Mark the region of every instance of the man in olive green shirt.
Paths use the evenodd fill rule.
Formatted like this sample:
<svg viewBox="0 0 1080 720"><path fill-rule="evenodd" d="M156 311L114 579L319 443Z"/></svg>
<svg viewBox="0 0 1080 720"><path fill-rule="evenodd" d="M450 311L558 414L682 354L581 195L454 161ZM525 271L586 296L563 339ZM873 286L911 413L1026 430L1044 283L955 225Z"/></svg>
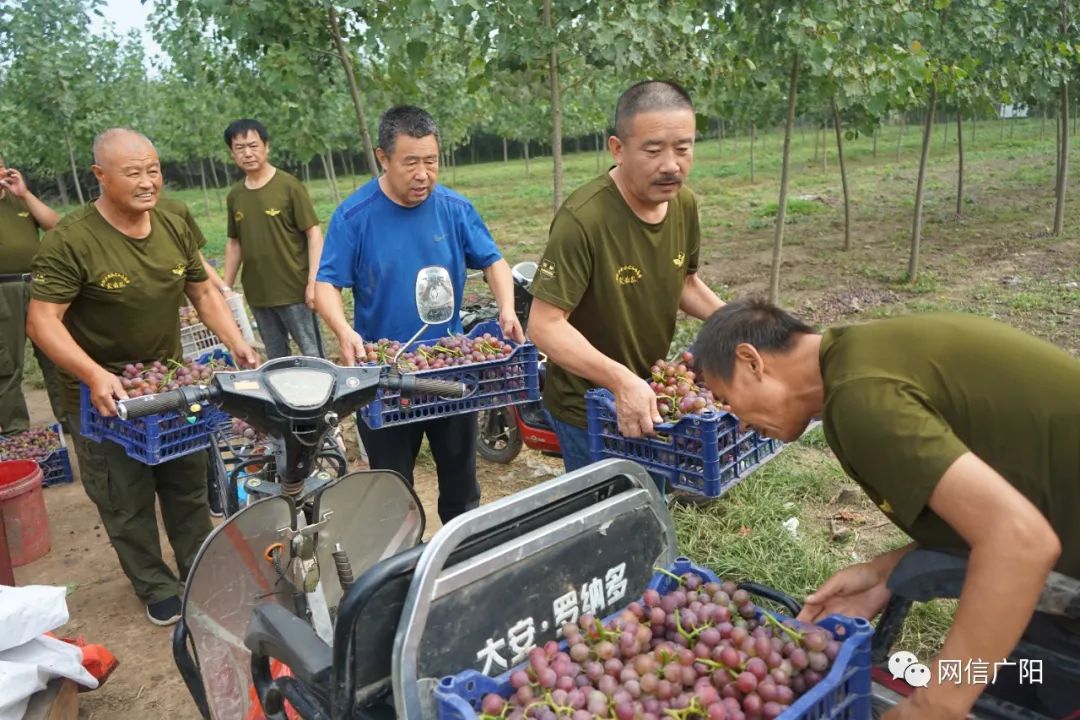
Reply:
<svg viewBox="0 0 1080 720"><path fill-rule="evenodd" d="M39 229L48 230L58 222L59 216L29 190L21 173L14 168L8 168L0 157L0 434L20 432L29 429L29 415L22 388L26 338L26 315L30 297L30 265L39 245ZM60 405L55 367L36 345L32 343L33 351L43 375L54 415L67 432L68 426Z"/></svg>
<svg viewBox="0 0 1080 720"><path fill-rule="evenodd" d="M695 343L696 361L716 398L740 419L742 428L787 442L797 439L814 417L821 417L826 438L844 469L891 520L922 546L970 550L965 582L955 620L938 657L949 661L1004 661L1032 619L1037 600L1051 570L1080 579L1080 361L1063 350L996 321L967 315L930 315L898 317L816 334L799 320L760 300L730 303L707 321ZM901 558L915 546L910 545L839 572L807 599L800 619L813 621L832 613L874 618L891 596L885 582ZM977 684L933 684L893 709L886 718L963 718L985 686Z"/></svg>
<svg viewBox="0 0 1080 720"><path fill-rule="evenodd" d="M698 276L700 230L696 200L684 184L692 165L696 128L694 109L687 92L673 83L649 81L633 85L619 98L615 118L616 135L608 139L616 167L572 193L557 213L531 289L534 298L529 317L528 335L550 360L543 399L553 419L567 472L589 463L584 394L591 387L604 386L614 393L620 433L634 438L653 433L653 425L661 422L655 395L643 378L654 361L667 355L679 309L702 320L724 304Z"/></svg>
<svg viewBox="0 0 1080 720"><path fill-rule="evenodd" d="M306 189L299 180L269 163L269 134L261 123L248 118L232 122L225 131L225 141L245 177L234 185L227 197L228 224L225 260L225 285L232 286L238 272L243 265L242 284L270 359L291 355L289 337L296 341L302 355L323 357L317 317L313 312L315 283L323 242L319 221Z"/></svg>
<svg viewBox="0 0 1080 720"><path fill-rule="evenodd" d="M206 490L206 454L199 452L149 467L127 456L119 444L90 441L79 433L79 380L88 386L92 405L104 416L116 415L116 400L128 397L118 376L126 364L181 359L178 305L181 295L189 297L207 326L221 338L240 366L255 367L259 358L243 340L221 295L210 286L189 227L176 215L155 209L161 185L161 169L156 151L148 139L130 130L114 129L103 133L94 141L94 172L102 188L99 199L66 216L44 239L32 266L33 284L27 331L61 369L62 401L74 427L74 443L83 487L97 508L122 567L153 624L168 625L179 619L178 579L161 556L155 512L156 494L181 578L185 577L203 540L211 530Z"/></svg>

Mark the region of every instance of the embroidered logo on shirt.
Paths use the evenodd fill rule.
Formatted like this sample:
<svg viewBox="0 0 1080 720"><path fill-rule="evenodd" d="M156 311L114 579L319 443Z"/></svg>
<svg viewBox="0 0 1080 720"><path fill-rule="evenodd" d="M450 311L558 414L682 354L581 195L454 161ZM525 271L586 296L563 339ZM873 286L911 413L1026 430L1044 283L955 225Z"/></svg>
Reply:
<svg viewBox="0 0 1080 720"><path fill-rule="evenodd" d="M99 281L99 285L103 288L108 289L120 289L125 287L130 284L130 278L123 273L119 272L109 272L102 276Z"/></svg>
<svg viewBox="0 0 1080 720"><path fill-rule="evenodd" d="M676 268L682 268L684 264L685 260L685 253L681 252L673 259L673 263Z"/></svg>
<svg viewBox="0 0 1080 720"><path fill-rule="evenodd" d="M553 279L556 274L556 266L550 259L542 259L538 269L542 275L549 279Z"/></svg>
<svg viewBox="0 0 1080 720"><path fill-rule="evenodd" d="M30 217L30 213L25 211L17 213L18 217L23 218L28 218Z"/></svg>
<svg viewBox="0 0 1080 720"><path fill-rule="evenodd" d="M178 264L173 267L171 271L173 275L180 276L185 275L186 269L186 265L182 264Z"/></svg>
<svg viewBox="0 0 1080 720"><path fill-rule="evenodd" d="M243 211L237 210L234 214L234 219L237 223L241 222L245 218Z"/></svg>
<svg viewBox="0 0 1080 720"><path fill-rule="evenodd" d="M271 217L275 217L281 213L280 209L273 208L269 208L264 211L266 215Z"/></svg>
<svg viewBox="0 0 1080 720"><path fill-rule="evenodd" d="M894 510L890 504L887 500L883 500L883 502L879 504L879 508L886 514L890 516L894 514Z"/></svg>
<svg viewBox="0 0 1080 720"><path fill-rule="evenodd" d="M621 285L630 285L635 284L641 280L643 276L642 270L632 265L625 265L618 268L615 275L617 283Z"/></svg>

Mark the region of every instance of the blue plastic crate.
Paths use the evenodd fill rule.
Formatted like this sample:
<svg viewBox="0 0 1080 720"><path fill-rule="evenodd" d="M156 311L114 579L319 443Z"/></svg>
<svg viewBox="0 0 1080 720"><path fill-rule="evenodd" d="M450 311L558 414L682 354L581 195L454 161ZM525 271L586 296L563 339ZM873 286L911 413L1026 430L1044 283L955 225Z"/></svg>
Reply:
<svg viewBox="0 0 1080 720"><path fill-rule="evenodd" d="M828 674L816 685L795 701L777 720L870 720L872 704L871 693L871 640L874 630L867 620L833 615L817 623L841 639L841 648ZM528 663L525 662L496 677L489 677L473 669L441 679L434 692L439 720L477 720L482 697L494 692L505 698L511 695L510 675ZM691 571L707 582L719 581L711 571L695 565L685 558L679 558L669 570L678 577ZM648 587L664 594L674 589L676 580L666 573L656 573ZM789 619L779 614L768 613L782 621ZM607 619L615 617L618 613L612 613ZM767 611L759 610L759 616Z"/></svg>
<svg viewBox="0 0 1080 720"><path fill-rule="evenodd" d="M666 423L656 426L658 436L633 439L625 437L619 433L614 399L610 391L600 388L586 392L586 407L590 454L593 461L614 457L634 460L656 475L666 478L672 488L712 498L719 497L779 452L783 444L751 432L739 434L739 421L734 415L721 411L712 411L686 416L674 423Z"/></svg>
<svg viewBox="0 0 1080 720"><path fill-rule="evenodd" d="M416 422L538 400L540 396L538 373L538 352L535 346L527 342L516 347L510 355L502 359L410 373L423 378L462 382L470 391L466 397L459 399L448 399L435 396L416 395L403 402L399 391L380 389L375 401L360 410L360 415L369 427L374 429ZM501 340L505 339L497 322L489 321L477 324L467 336L475 338L488 333ZM421 344L430 345L432 341L421 341L408 346L407 352Z"/></svg>
<svg viewBox="0 0 1080 720"><path fill-rule="evenodd" d="M130 457L149 465L155 465L209 448L211 444L213 431L222 421L224 413L213 407L205 407L196 417L188 418L175 411L128 420L101 416L89 401L89 391L85 384L80 385L80 429L84 437L94 442L111 441L121 446Z"/></svg>
<svg viewBox="0 0 1080 720"><path fill-rule="evenodd" d="M37 462L43 473L43 486L47 487L55 485L73 483L73 477L68 450L61 425L56 423L51 425L49 429L56 433L59 439L59 446L47 455L43 457L36 457L22 458L8 455L4 450L0 448L0 460L31 459Z"/></svg>

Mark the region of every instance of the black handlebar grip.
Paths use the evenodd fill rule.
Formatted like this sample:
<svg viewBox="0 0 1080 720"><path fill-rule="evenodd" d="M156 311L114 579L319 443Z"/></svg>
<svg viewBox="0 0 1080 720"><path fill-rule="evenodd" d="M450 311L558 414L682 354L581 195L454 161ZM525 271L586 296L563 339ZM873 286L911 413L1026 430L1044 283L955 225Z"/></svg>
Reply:
<svg viewBox="0 0 1080 720"><path fill-rule="evenodd" d="M433 379L416 378L412 376L404 376L402 386L402 391L407 392L457 398L464 397L468 391L467 387L462 383L452 381ZM411 378L412 384L406 381Z"/></svg>
<svg viewBox="0 0 1080 720"><path fill-rule="evenodd" d="M118 415L121 419L133 419L175 410L183 412L188 410L191 406L208 402L212 394L209 387L188 387L162 393L122 400L117 403Z"/></svg>

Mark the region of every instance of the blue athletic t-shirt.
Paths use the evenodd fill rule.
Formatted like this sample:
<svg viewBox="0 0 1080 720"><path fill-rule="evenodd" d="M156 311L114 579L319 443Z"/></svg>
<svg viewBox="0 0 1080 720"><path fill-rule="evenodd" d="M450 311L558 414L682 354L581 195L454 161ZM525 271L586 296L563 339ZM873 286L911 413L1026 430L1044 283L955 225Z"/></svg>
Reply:
<svg viewBox="0 0 1080 720"><path fill-rule="evenodd" d="M366 342L384 338L407 341L422 325L415 303L414 291L418 272L429 265L445 267L454 283L454 313L450 321L430 328L423 334L426 339L462 331L459 317L467 269L484 269L502 258L492 237L472 203L457 193L437 184L429 197L418 206L407 208L393 202L381 189L375 178L357 190L333 213L326 236L317 279L340 288L351 288L354 296L354 328Z"/></svg>

